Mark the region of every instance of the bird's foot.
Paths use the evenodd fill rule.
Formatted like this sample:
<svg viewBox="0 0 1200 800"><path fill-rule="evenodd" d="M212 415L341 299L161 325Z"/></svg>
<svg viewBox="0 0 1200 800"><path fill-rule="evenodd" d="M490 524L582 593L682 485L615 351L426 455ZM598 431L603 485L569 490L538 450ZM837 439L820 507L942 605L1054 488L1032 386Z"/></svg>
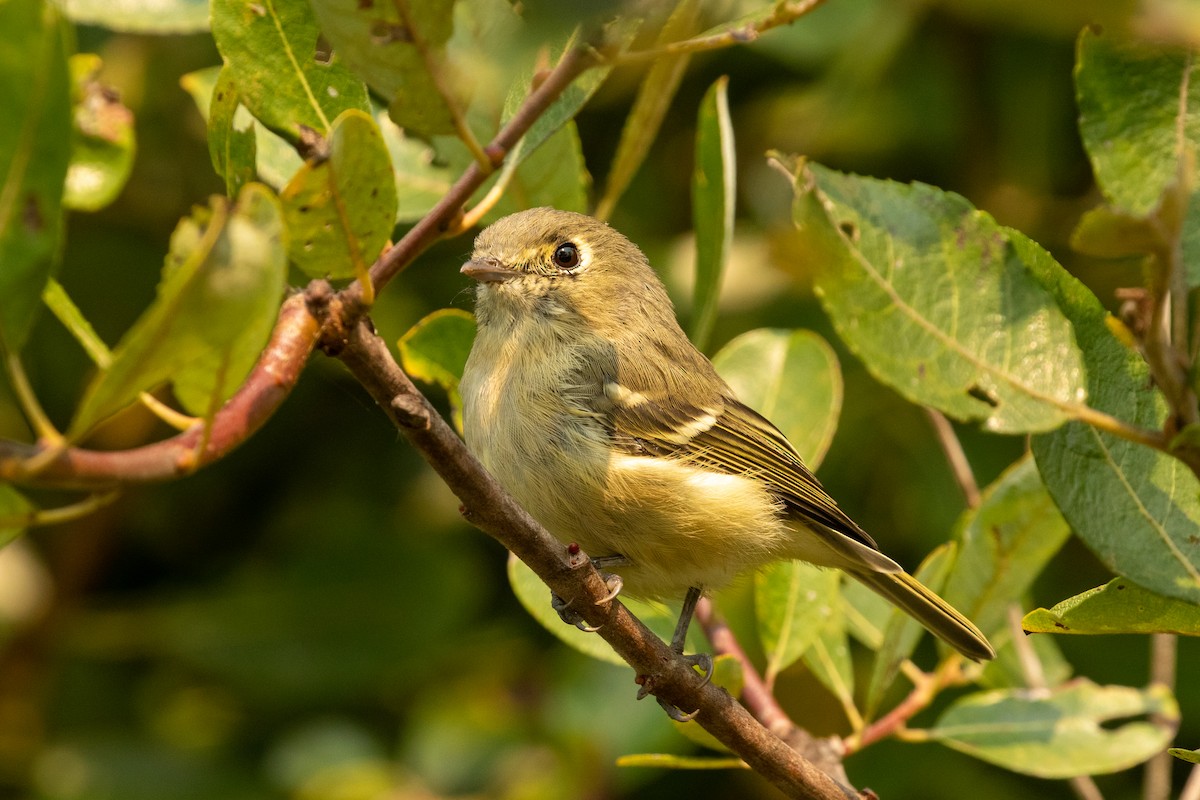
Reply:
<svg viewBox="0 0 1200 800"><path fill-rule="evenodd" d="M619 595L623 586L623 581L619 575L604 571L603 567L625 564L627 560L622 556L611 556L592 559L592 563L597 569L608 590L605 596L596 601L594 605L602 605L611 601ZM572 625L585 632L593 633L599 630L600 626L591 626L587 624L582 615L570 607L573 601L565 600L555 593L551 592L551 606L565 623Z"/></svg>
<svg viewBox="0 0 1200 800"><path fill-rule="evenodd" d="M696 688L701 688L709 683L713 675L714 666L712 657L706 653L699 653L690 655L680 655L693 669L698 668L704 672L702 683ZM693 720L699 712L699 708L690 712L684 712L676 706L656 696L656 701L671 719L681 723ZM641 687L638 692L637 699L642 699L652 692L653 680L650 676L638 676L637 681Z"/></svg>

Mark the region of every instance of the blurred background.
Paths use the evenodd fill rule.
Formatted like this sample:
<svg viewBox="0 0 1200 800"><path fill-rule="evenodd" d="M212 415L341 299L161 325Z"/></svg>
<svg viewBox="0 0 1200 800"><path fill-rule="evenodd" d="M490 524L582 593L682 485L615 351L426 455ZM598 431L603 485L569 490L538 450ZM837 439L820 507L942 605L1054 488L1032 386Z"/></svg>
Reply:
<svg viewBox="0 0 1200 800"><path fill-rule="evenodd" d="M0 796L46 798L288 798L344 800L775 797L778 793L749 771L669 772L615 767L625 753L693 751L652 702L636 703L632 671L588 659L565 647L526 615L508 589L503 548L460 520L455 500L338 363L317 355L292 397L262 431L225 461L177 483L131 488L114 504L77 523L35 530L0 554ZM739 157L738 238L711 350L743 331L762 326L811 328L827 337L840 355L847 392L841 424L819 476L843 507L909 568L949 535L964 504L924 413L873 380L838 341L812 294L804 265L789 257L789 185L765 165L767 149L802 154L838 169L950 189L1046 246L1112 309L1114 288L1140 282L1134 265L1076 258L1066 243L1079 214L1099 201L1078 139L1071 73L1082 11L1041 2L832 0L813 14L748 46L695 57L657 144L612 218L664 274L685 317L691 261L689 192L696 107L711 81L726 73ZM106 341L113 344L152 298L170 233L180 217L222 188L209 163L204 123L178 78L220 61L210 36L138 37L83 27L77 47L104 57L102 77L136 113L139 150L133 176L118 201L98 214L70 217L61 280ZM847 760L851 780L887 799L960 797L966 785L977 799L1073 797L1066 784L1019 777L933 744L883 742ZM388 289L373 317L390 342L432 309L471 306L467 283L457 272L471 242L463 237L439 244ZM87 359L56 321L44 314L24 358L36 390L57 423L65 424L89 373ZM617 69L577 120L587 163L600 189L643 68ZM1077 671L1100 683L1146 683L1149 641L1134 636L1061 641ZM795 720L818 735L848 731L838 704L798 665L782 676L778 694ZM1029 607L1049 605L1110 578L1085 548L1072 540L1035 585ZM1024 452L1025 441L958 429L982 486ZM126 447L169 434L145 414L131 413L104 427L94 446ZM1200 744L1200 689L1185 677L1178 690L1183 712L1180 747ZM6 386L0 386L0 436L29 438ZM1132 772L1097 779L1108 799L1138 797L1141 774ZM1181 641L1181 675L1197 662L1197 641ZM1122 4L1089 4L1088 12L1120 19ZM731 610L744 601L745 584L728 595ZM937 709L913 721L929 725Z"/></svg>

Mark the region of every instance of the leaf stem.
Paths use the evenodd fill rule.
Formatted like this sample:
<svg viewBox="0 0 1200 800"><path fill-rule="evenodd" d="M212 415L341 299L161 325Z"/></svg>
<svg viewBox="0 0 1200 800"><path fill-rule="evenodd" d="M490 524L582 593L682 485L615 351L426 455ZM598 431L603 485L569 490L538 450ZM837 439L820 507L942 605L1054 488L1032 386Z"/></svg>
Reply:
<svg viewBox="0 0 1200 800"><path fill-rule="evenodd" d="M1171 634L1157 633L1150 636L1150 683L1167 687L1173 691L1176 685L1177 651L1177 637ZM1168 800L1171 792L1171 774L1175 758L1164 750L1151 758L1146 764L1143 781L1143 800ZM1159 714L1151 716L1151 722L1159 728L1169 728L1173 723Z"/></svg>
<svg viewBox="0 0 1200 800"><path fill-rule="evenodd" d="M12 388L23 411L37 438L47 446L54 447L61 445L65 440L46 414L31 386L20 359L16 352L4 349L5 368L9 376Z"/></svg>
<svg viewBox="0 0 1200 800"><path fill-rule="evenodd" d="M451 88L446 81L447 66L440 62L433 50L416 24L407 0L394 0L394 6L405 27L409 40L420 56L433 85L447 107L457 136L466 146L475 162L486 175L493 171L496 165L484 149L472 131L458 102Z"/></svg>
<svg viewBox="0 0 1200 800"><path fill-rule="evenodd" d="M119 491L114 490L91 495L77 502L51 509L36 509L24 514L0 517L0 530L60 524L84 517L113 502L119 495Z"/></svg>

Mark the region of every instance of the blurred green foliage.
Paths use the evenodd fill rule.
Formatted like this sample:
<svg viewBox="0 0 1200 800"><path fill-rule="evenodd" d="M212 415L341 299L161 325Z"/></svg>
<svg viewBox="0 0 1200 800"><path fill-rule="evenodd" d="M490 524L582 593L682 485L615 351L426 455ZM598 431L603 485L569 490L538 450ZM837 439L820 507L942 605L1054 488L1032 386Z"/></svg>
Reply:
<svg viewBox="0 0 1200 800"><path fill-rule="evenodd" d="M772 797L775 791L749 771L685 772L614 766L621 754L696 751L650 703L635 704L631 671L566 649L527 614L510 592L502 549L458 519L457 503L338 364L318 358L269 424L230 457L182 482L128 489L116 503L71 524L36 530L0 552L0 796L70 800L160 798L484 798L531 800L573 798ZM724 74L736 142L738 215L709 352L754 328L812 328L835 347L845 382L841 421L819 474L833 496L909 568L948 538L965 506L924 412L872 378L840 340L812 293L813 266L797 260L789 183L767 165L768 148L798 154L842 170L941 186L1042 244L1113 309L1113 288L1141 283L1136 261L1085 259L1067 247L1076 220L1100 200L1079 133L1072 70L1079 27L1095 19L1120 28L1130 18L1126 2L1093 3L1086 16L1044 2L830 0L817 12L745 46L692 56L658 138L611 213L612 223L641 245L669 283L685 321L692 313L689 193L700 98ZM210 157L206 123L180 82L221 62L211 35L197 30L197 2L176 0L164 17L125 3L123 33L82 24L74 30L76 50L101 56L98 78L134 115L138 151L129 181L111 206L68 216L59 280L103 341L115 345L151 303L175 225L226 188ZM527 194L567 207L583 204L584 171L602 188L647 64L618 67L557 110L562 119L581 112L528 159ZM853 780L887 798L957 798L968 784L979 798L1072 797L1067 785L1017 775L935 745L883 741L847 761ZM466 236L437 245L382 295L372 319L392 342L435 308L471 306L457 267L471 248ZM21 357L52 422L65 429L94 371L88 358L51 314L40 315ZM1149 645L1144 637L1070 637L1042 657L1102 684L1145 685ZM816 735L848 732L845 707L803 660L779 672L775 689L783 707ZM429 145L393 134L386 136L403 199L405 175L432 200L470 156L439 138ZM1112 577L1087 548L1072 538L1035 581L1024 608L1048 607ZM981 485L991 484L1023 452L1022 440L956 426ZM599 4L528 2L523 57L548 30L559 37ZM127 448L170 433L144 410L132 410L99 427L89 444ZM754 638L752 579L723 595L722 607L761 666L769 649ZM1198 21L1165 6L1139 19L1144 31L1196 42ZM1178 688L1184 747L1200 742L1200 688L1186 680ZM0 383L0 437L31 439L8 382ZM1138 796L1140 775L1128 772L1096 779L1109 799ZM481 89L477 113L490 119L504 114L504 97ZM732 18L761 4L731 0L707 8L715 19ZM84 24L107 12L91 1L63 3ZM279 188L300 163L285 149L277 179L262 178ZM1195 669L1200 643L1184 638L1179 662ZM869 663L854 662L858 686L873 686ZM45 490L33 497L51 507L71 496ZM915 720L929 727L951 698ZM9 516L25 509L5 494L0 507ZM64 164L37 164L60 184ZM4 82L28 80L2 60ZM461 58L478 39L445 45ZM402 223L420 217L401 203ZM286 117L276 130L298 136Z"/></svg>

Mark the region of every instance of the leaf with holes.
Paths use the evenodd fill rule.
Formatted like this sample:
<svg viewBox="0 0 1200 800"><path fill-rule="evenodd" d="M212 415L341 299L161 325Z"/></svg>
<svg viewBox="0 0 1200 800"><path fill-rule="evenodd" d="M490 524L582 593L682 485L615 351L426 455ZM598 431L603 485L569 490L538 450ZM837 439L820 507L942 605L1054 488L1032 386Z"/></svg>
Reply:
<svg viewBox="0 0 1200 800"><path fill-rule="evenodd" d="M326 63L317 58L318 30L312 9L306 0L212 0L212 31L218 47L232 73L242 103L266 126L294 142L300 142L305 127L325 136L330 133L333 120L346 110L370 111L366 87L335 55Z"/></svg>
<svg viewBox="0 0 1200 800"><path fill-rule="evenodd" d="M1046 264L1061 270L1046 252L1018 246L1015 235L957 195L922 184L907 185L838 173L812 163L797 161L788 166L795 177L794 219L800 233L798 258L813 266L816 288L840 335L877 377L917 403L932 406L957 419L982 421L987 430L1012 433L1050 430L1082 412L1085 395L1082 358L1070 323L1034 274Z"/></svg>
<svg viewBox="0 0 1200 800"><path fill-rule="evenodd" d="M1023 689L988 691L966 696L948 708L929 732L932 738L953 748L1012 771L1044 778L1063 778L1110 773L1131 767L1159 754L1169 744L1179 717L1178 706L1168 689L1157 685L1144 690L1118 686L1100 686L1082 679L1042 694Z"/></svg>
<svg viewBox="0 0 1200 800"><path fill-rule="evenodd" d="M327 157L307 161L280 194L291 243L289 254L294 263L310 276L341 278L363 275L379 254L391 234L397 202L388 152L379 128L368 114L350 109L335 120L329 140Z"/></svg>
<svg viewBox="0 0 1200 800"><path fill-rule="evenodd" d="M208 139L210 156L217 174L224 178L228 196L236 196L241 187L255 178L258 153L255 126L263 127L264 135L273 135L252 117L242 104L233 71L227 66L221 67L210 93L211 100L208 115ZM299 163L295 163L292 172L299 168Z"/></svg>
<svg viewBox="0 0 1200 800"><path fill-rule="evenodd" d="M0 125L0 331L0 342L13 353L19 350L40 307L40 296L58 260L62 225L61 204L70 151L71 131L70 89L64 29L53 6L36 0L17 0L0 4L0 30L4 31L4 43L0 50L0 108L4 109L4 123Z"/></svg>
<svg viewBox="0 0 1200 800"><path fill-rule="evenodd" d="M1045 486L1073 530L1111 570L1158 594L1200 604L1200 482L1179 459L1077 421L1056 430L1033 438L1032 451ZM1112 318L1086 286L1060 269L1047 269L1039 275L1073 325L1085 359L1089 404L1098 411L1143 429L1162 430L1167 413L1165 401L1152 384L1144 358L1115 338L1107 322ZM1021 246L1037 248L1026 239Z"/></svg>
<svg viewBox="0 0 1200 800"><path fill-rule="evenodd" d="M1087 634L1166 633L1200 637L1200 605L1164 597L1144 589L1124 578L1117 578L1105 585L1064 600L1050 609L1040 608L1027 613L1022 622L1023 629L1031 633Z"/></svg>
<svg viewBox="0 0 1200 800"><path fill-rule="evenodd" d="M121 103L113 90L99 83L97 76L102 65L99 57L88 53L72 56L70 64L73 79L74 131L70 163L67 174L63 204L73 210L96 211L112 202L123 188L132 170L135 148L134 119L131 111Z"/></svg>

